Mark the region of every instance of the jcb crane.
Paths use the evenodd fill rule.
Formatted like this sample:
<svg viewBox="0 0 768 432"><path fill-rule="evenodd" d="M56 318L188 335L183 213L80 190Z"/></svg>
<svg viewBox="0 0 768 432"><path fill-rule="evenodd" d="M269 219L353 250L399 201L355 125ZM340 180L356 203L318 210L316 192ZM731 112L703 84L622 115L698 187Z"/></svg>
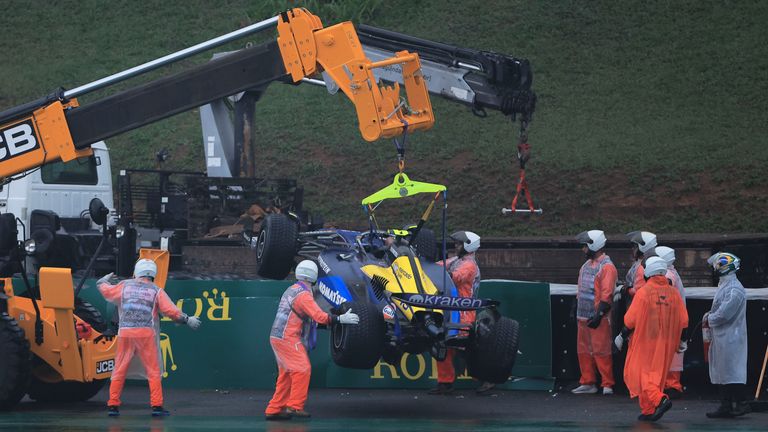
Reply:
<svg viewBox="0 0 768 432"><path fill-rule="evenodd" d="M448 100L468 106L477 117L487 117L487 110L498 111L515 122L519 119L518 150L517 158L521 169L517 193L510 208L503 209L502 214L525 213L542 213L541 209L535 209L524 176L525 165L530 156L527 131L535 110L536 95L532 88L533 75L529 60L498 53L453 46L367 25L358 25L357 30L365 55L374 61L384 60L404 50L418 54L422 65L422 73L429 92ZM254 107L266 89L262 87L250 89L231 98L214 101L200 108L205 154L213 162L207 164L207 175L213 177L258 176L254 162L255 147L255 134L250 133L253 129L255 113ZM404 84L403 75L397 64L374 69L374 77L379 81ZM321 79L304 79L308 83L326 87L330 93L337 93L339 86L330 75L324 73ZM522 208L517 208L517 198L523 198L527 201ZM216 53L214 59L227 54Z"/></svg>
<svg viewBox="0 0 768 432"><path fill-rule="evenodd" d="M293 9L277 16L183 50L70 90L60 89L45 97L0 113L0 178L4 183L53 161L67 161L92 154L91 144L227 96L276 81L297 82L323 73L329 75L355 106L360 132L365 140L370 141L430 128L434 119L418 55L404 51L397 52L393 57L374 62L366 57L353 25L347 22L324 28L319 18L304 9ZM11 213L0 215L0 249L5 257L0 264L0 349L0 409L12 407L26 394L39 399L85 400L94 395L111 373L116 345L113 339L103 337L104 328L83 324L89 321L95 322L94 310L78 308L77 295L82 285L74 289L69 268L42 267L34 285L26 281L26 271L21 271L27 286L27 296L16 296L10 276L19 271L26 256L40 252L58 229L58 217L50 212L40 212L29 227L33 237L22 246L16 238L17 220ZM243 50L191 69L128 89L81 106L76 98L228 42L276 26L278 35L277 40ZM399 85L378 87L373 73L374 69L398 64L402 71L406 97L401 99ZM159 269L157 285L164 286L168 262L168 251L142 250L140 256L156 259ZM108 209L96 198L90 208L91 220L106 227ZM105 227L102 245L106 242L107 231ZM87 276L93 264L93 259L86 272Z"/></svg>

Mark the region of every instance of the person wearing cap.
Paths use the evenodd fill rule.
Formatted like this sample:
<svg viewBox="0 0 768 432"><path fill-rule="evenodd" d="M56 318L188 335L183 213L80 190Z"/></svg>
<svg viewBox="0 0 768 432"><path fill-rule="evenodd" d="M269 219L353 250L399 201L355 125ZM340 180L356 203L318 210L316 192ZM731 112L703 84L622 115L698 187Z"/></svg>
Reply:
<svg viewBox="0 0 768 432"><path fill-rule="evenodd" d="M750 411L750 405L745 402L748 348L747 341L746 307L747 302L745 289L736 276L736 272L740 267L740 259L732 253L719 252L709 257L708 262L719 276L719 282L712 304L711 310L705 314L702 320L708 324L713 335L709 349L709 373L712 384L718 385L721 403L716 411L705 413L710 418L731 418L743 415Z"/></svg>
<svg viewBox="0 0 768 432"><path fill-rule="evenodd" d="M624 327L614 342L618 350L622 350L625 340L632 334L624 369L624 381L632 398L638 397L641 411L638 421L658 421L673 404L663 390L666 378L675 353L679 350L682 331L688 325L688 315L680 295L666 277L667 264L662 258L653 256L646 259L644 276L646 282L641 290L637 291L633 301L624 317Z"/></svg>
<svg viewBox="0 0 768 432"><path fill-rule="evenodd" d="M117 305L119 317L119 326L116 356L110 384L108 406L108 416L119 416L120 397L132 358L136 355L141 359L149 385L151 409L151 416L164 416L169 414L163 407L163 401L159 349L159 313L178 323L185 324L194 330L198 329L201 323L197 316L189 316L178 309L165 291L153 283L157 272L157 265L152 259L139 259L135 265L134 278L121 281L115 285L108 283L115 273L108 274L98 280L96 284L104 299Z"/></svg>
<svg viewBox="0 0 768 432"><path fill-rule="evenodd" d="M683 330L680 349L676 352L669 370L665 383L665 392L672 400L682 397L683 387L681 381L681 374L684 364L684 354L687 349L687 331ZM667 270L666 277L670 282L678 291L683 301L686 306L686 298L685 289L681 278L674 265L675 257L675 253L674 249L664 246L659 246L655 248L655 255L663 259L667 264Z"/></svg>
<svg viewBox="0 0 768 432"><path fill-rule="evenodd" d="M470 231L457 231L450 236L455 242L456 256L449 258L445 262L441 261L437 264L445 266L457 289L458 297L475 297L479 288L481 276L475 257L476 252L480 246L480 236ZM448 349L445 360L437 362L438 386L428 392L431 394L450 394L453 390L453 385L456 375L453 361L455 353L454 349ZM460 311L460 323L465 324L475 323L475 311ZM486 392L494 388L492 383L482 383L478 389L478 393Z"/></svg>
<svg viewBox="0 0 768 432"><path fill-rule="evenodd" d="M571 391L575 394L593 394L598 392L596 370L600 373L602 392L605 396L613 394L614 379L612 364L611 322L609 312L612 306L613 296L618 276L616 268L604 250L607 239L603 231L591 230L580 233L577 238L587 259L580 269L576 296L577 340L577 351L581 375L578 387Z"/></svg>
<svg viewBox="0 0 768 432"><path fill-rule="evenodd" d="M625 282L624 291L632 298L640 288L645 284L643 260L653 254L654 249L657 245L657 238L655 234L647 231L634 231L626 234L632 244L632 258L634 262L625 277Z"/></svg>
<svg viewBox="0 0 768 432"><path fill-rule="evenodd" d="M305 260L298 264L295 270L296 283L287 288L280 300L275 318L270 333L270 341L278 366L278 375L275 392L265 411L265 420L287 420L293 417L309 418L310 414L304 410L311 376L311 366L307 352L315 345L312 339L317 324L330 325L334 324L355 325L359 323L359 316L350 309L340 316L324 312L314 301L313 292L318 276L318 267L313 261Z"/></svg>

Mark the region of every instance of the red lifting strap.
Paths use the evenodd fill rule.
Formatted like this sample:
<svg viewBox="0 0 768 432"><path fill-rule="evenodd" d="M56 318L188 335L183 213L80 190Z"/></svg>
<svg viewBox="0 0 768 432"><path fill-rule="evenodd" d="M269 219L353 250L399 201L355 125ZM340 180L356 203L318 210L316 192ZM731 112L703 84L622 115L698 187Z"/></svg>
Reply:
<svg viewBox="0 0 768 432"><path fill-rule="evenodd" d="M526 181L525 176L525 169L521 167L520 174L520 178L516 189L516 193L512 201L510 209L511 209L513 213L516 209L517 202L521 195L523 191L528 205L528 210L533 213L535 211L531 194Z"/></svg>

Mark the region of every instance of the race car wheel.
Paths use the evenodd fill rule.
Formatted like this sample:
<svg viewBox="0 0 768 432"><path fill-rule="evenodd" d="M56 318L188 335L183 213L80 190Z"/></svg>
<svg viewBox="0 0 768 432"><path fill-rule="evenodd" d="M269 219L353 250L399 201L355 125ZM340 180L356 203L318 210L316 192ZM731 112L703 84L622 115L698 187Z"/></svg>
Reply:
<svg viewBox="0 0 768 432"><path fill-rule="evenodd" d="M261 277L273 279L284 279L290 272L293 266L298 232L298 227L295 221L285 214L268 214L264 220L257 239L256 250L256 255L258 267L258 273Z"/></svg>
<svg viewBox="0 0 768 432"><path fill-rule="evenodd" d="M473 336L474 341L467 353L468 374L477 380L499 384L507 381L514 365L518 349L519 337L519 322L506 317L500 317L493 323L491 319L485 322L481 322L484 318L480 315Z"/></svg>
<svg viewBox="0 0 768 432"><path fill-rule="evenodd" d="M427 228L422 228L415 239L411 244L418 256L430 262L436 262L439 257L436 237L433 231Z"/></svg>
<svg viewBox="0 0 768 432"><path fill-rule="evenodd" d="M19 401L24 396L29 376L30 364L29 343L26 339L24 332L13 318L4 312L0 314L0 410L7 410L16 405Z"/></svg>
<svg viewBox="0 0 768 432"><path fill-rule="evenodd" d="M73 312L75 315L90 325L96 332L103 333L107 330L107 323L99 311L91 304L79 298L75 298L75 308Z"/></svg>
<svg viewBox="0 0 768 432"><path fill-rule="evenodd" d="M347 368L360 369L370 369L376 365L383 353L386 324L380 311L374 304L359 302L345 302L341 308L343 313L352 308L352 312L358 315L360 320L358 325L348 325L336 324L332 326L331 331L330 345L332 358L337 365Z"/></svg>
<svg viewBox="0 0 768 432"><path fill-rule="evenodd" d="M86 401L96 395L109 379L95 380L88 382L62 381L61 376L40 358L35 357L32 370L31 377L27 391L31 399L42 402L65 402ZM101 333L107 329L107 323L99 311L89 303L78 298L76 298L74 314L87 323L95 330Z"/></svg>

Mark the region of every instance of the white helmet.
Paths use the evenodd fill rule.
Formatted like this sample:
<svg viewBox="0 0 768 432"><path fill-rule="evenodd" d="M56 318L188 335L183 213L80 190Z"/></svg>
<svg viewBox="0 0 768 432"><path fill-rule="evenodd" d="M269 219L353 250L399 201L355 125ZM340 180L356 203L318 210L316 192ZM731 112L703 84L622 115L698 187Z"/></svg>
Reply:
<svg viewBox="0 0 768 432"><path fill-rule="evenodd" d="M589 230L581 233L576 236L577 241L581 244L585 244L590 251L596 252L600 250L605 246L607 239L603 231L599 230Z"/></svg>
<svg viewBox="0 0 768 432"><path fill-rule="evenodd" d="M469 253L472 253L478 250L480 246L480 236L470 231L457 231L449 237L455 241L463 243L464 250Z"/></svg>
<svg viewBox="0 0 768 432"><path fill-rule="evenodd" d="M634 231L627 234L631 242L637 244L640 252L644 254L650 251L657 246L657 239L656 235L650 232L644 231Z"/></svg>
<svg viewBox="0 0 768 432"><path fill-rule="evenodd" d="M667 264L665 260L659 257L655 256L647 259L646 264L645 262L644 276L649 278L656 275L665 275L667 271Z"/></svg>
<svg viewBox="0 0 768 432"><path fill-rule="evenodd" d="M659 246L655 248L655 255L661 258L666 262L668 266L672 265L675 260L675 250L671 248L664 246Z"/></svg>
<svg viewBox="0 0 768 432"><path fill-rule="evenodd" d="M157 273L157 265L152 259L139 259L135 265L134 272L134 277L138 278L141 277L145 277L154 278Z"/></svg>
<svg viewBox="0 0 768 432"><path fill-rule="evenodd" d="M297 280L305 281L309 282L313 284L317 281L318 275L318 269L317 264L310 260L302 260L296 267L295 271L295 275Z"/></svg>

